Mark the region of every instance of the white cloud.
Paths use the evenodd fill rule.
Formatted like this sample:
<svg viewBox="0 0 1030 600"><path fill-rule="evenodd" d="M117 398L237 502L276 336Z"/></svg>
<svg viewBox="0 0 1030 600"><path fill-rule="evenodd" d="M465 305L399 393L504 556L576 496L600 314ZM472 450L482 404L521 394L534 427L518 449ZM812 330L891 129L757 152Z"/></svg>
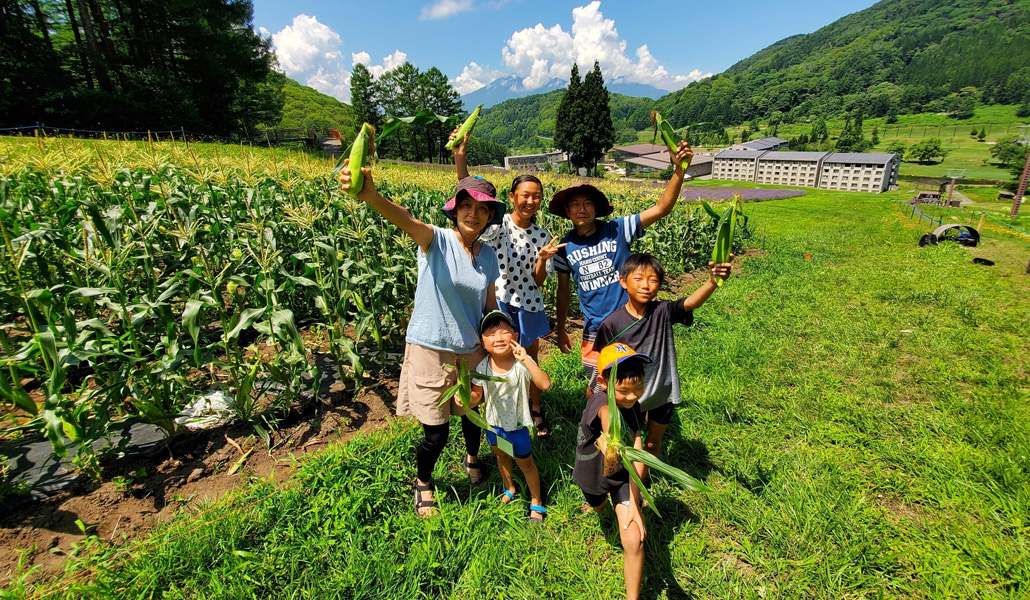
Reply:
<svg viewBox="0 0 1030 600"><path fill-rule="evenodd" d="M301 14L296 16L291 24L271 36L280 67L286 75L321 92L345 102L350 102L350 68L359 63L365 64L374 77L378 77L387 71L405 63L407 54L399 50L383 58L382 65L371 65L371 55L363 51L352 53L350 64L346 63L342 49L342 40L339 34L329 27L319 22L315 16ZM268 35L267 30L261 30L263 35Z"/></svg>
<svg viewBox="0 0 1030 600"><path fill-rule="evenodd" d="M613 19L605 19L600 10L600 1L595 0L589 4L573 9L573 24L570 33L557 24L548 29L541 24L514 32L501 52L505 64L521 78L524 87L531 90L541 87L553 78L567 79L573 62L578 63L582 76L592 68L594 61L599 62L607 82L643 83L668 90L680 89L688 83L711 75L703 75L696 69L687 75L671 75L651 54L645 44L635 51L636 61L626 55L627 42L620 38Z"/></svg>
<svg viewBox="0 0 1030 600"><path fill-rule="evenodd" d="M439 0L433 4L423 7L419 17L420 20L426 20L443 19L454 15L473 10L472 0Z"/></svg>
<svg viewBox="0 0 1030 600"><path fill-rule="evenodd" d="M342 42L340 36L329 27L319 22L316 17L300 14L295 17L292 24L271 36L280 65L288 76L298 75L315 69L329 61L339 60L341 54L339 49Z"/></svg>
<svg viewBox="0 0 1030 600"><path fill-rule="evenodd" d="M483 87L498 78L503 77L506 73L500 70L489 70L482 67L473 61L465 67L460 75L449 82L459 94L462 95L472 92Z"/></svg>

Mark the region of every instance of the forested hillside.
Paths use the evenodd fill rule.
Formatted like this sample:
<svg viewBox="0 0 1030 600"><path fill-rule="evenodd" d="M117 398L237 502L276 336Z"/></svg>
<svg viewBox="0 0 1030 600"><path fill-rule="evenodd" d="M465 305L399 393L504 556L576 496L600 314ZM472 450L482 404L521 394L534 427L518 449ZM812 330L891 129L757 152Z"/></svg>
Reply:
<svg viewBox="0 0 1030 600"><path fill-rule="evenodd" d="M553 137L558 106L565 89L527 97L509 100L484 110L475 130L477 136L504 146L526 150L543 150L552 147L548 140ZM638 140L637 131L645 129L650 125L650 113L656 101L646 98L636 98L610 93L610 104L616 144L634 143Z"/></svg>
<svg viewBox="0 0 1030 600"><path fill-rule="evenodd" d="M41 0L30 2L0 2L0 126L44 125L107 131L185 129L207 134L234 135L263 124L275 124L281 120L283 75L274 70L275 58L268 44L252 27L252 6L249 1L201 0L179 1L137 0L126 2L115 0L63 1Z"/></svg>
<svg viewBox="0 0 1030 600"><path fill-rule="evenodd" d="M353 138L357 131L356 120L351 106L307 86L302 85L287 77L283 89L285 100L282 121L275 126L283 129L304 128L322 130L329 128L338 129L344 138Z"/></svg>
<svg viewBox="0 0 1030 600"><path fill-rule="evenodd" d="M795 122L814 115L833 116L860 108L866 116L882 117L921 112L947 112L959 117L970 115L977 104L1022 104L1030 101L1030 0L885 0L869 8L843 18L811 34L789 37L732 66L724 73L693 84L658 101L660 109L675 122L716 121L730 126L752 120Z"/></svg>

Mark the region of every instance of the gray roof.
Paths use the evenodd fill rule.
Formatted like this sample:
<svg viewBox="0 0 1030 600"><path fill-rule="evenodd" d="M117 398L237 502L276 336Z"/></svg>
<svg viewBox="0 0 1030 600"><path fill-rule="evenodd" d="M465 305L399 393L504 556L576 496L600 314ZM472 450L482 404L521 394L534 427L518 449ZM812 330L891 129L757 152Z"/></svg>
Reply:
<svg viewBox="0 0 1030 600"><path fill-rule="evenodd" d="M764 155L769 150L750 150L728 149L717 154L715 158L723 158L732 159L737 158L756 159Z"/></svg>
<svg viewBox="0 0 1030 600"><path fill-rule="evenodd" d="M897 155L892 153L831 153L824 161L824 163L848 163L871 164L881 165L892 161Z"/></svg>
<svg viewBox="0 0 1030 600"><path fill-rule="evenodd" d="M612 150L634 155L643 156L660 152L667 152L665 145L646 143L637 144L613 147Z"/></svg>
<svg viewBox="0 0 1030 600"><path fill-rule="evenodd" d="M761 157L763 161L768 160L784 161L788 160L817 161L831 154L828 152L808 152L776 151L770 151Z"/></svg>
<svg viewBox="0 0 1030 600"><path fill-rule="evenodd" d="M743 148L755 150L768 150L788 143L788 140L776 137L767 137L740 143L734 146L734 148Z"/></svg>
<svg viewBox="0 0 1030 600"><path fill-rule="evenodd" d="M668 150L647 155L627 158L623 160L623 162L662 170L671 165ZM695 156L691 161L691 166L703 164L714 161L712 157L704 156Z"/></svg>

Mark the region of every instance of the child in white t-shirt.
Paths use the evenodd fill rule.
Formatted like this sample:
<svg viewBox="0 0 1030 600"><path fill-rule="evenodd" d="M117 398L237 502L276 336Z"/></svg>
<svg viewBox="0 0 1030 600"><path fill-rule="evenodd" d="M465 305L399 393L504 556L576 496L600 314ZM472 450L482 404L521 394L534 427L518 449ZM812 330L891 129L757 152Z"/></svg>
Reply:
<svg viewBox="0 0 1030 600"><path fill-rule="evenodd" d="M480 374L504 378L506 382L480 381L472 385L472 404L486 403L484 416L491 429L486 431L487 440L495 454L504 486L501 502L508 503L516 498L517 493L513 478L512 457L525 476L531 497L529 519L541 523L546 515L538 470L532 457L529 429L533 422L530 411L529 382L546 391L550 385L549 377L517 342L518 337L511 319L505 312L493 311L483 317L480 326L482 346L490 354L480 362L476 369Z"/></svg>

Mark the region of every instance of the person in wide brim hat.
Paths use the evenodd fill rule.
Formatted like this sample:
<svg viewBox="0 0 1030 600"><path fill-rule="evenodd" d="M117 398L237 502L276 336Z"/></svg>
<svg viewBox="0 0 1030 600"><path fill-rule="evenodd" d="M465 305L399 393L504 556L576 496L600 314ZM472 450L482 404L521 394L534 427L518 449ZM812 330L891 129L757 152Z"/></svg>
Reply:
<svg viewBox="0 0 1030 600"><path fill-rule="evenodd" d="M442 211L452 222L456 222L457 218L455 209L462 198L469 197L478 202L486 204L494 210L493 215L486 225L498 224L502 222L506 209L505 203L497 200L495 186L487 180L478 176L468 176L461 179L458 184L455 195L442 207Z"/></svg>
<svg viewBox="0 0 1030 600"><path fill-rule="evenodd" d="M551 199L548 206L548 212L553 215L565 218L569 218L567 210L567 202L572 195L584 195L593 201L596 217L606 217L614 213L614 206L603 192L594 186L586 182L578 182L556 193Z"/></svg>
<svg viewBox="0 0 1030 600"><path fill-rule="evenodd" d="M613 204L600 189L586 182L573 184L555 194L549 203L548 210L553 215L571 220L573 229L561 239L562 248L554 255L553 261L558 281L555 331L559 348L563 353L571 352L572 346L566 327L571 297L571 279L575 280L579 304L584 316L583 333L580 351L585 372L591 384L587 389L588 398L597 378L597 353L592 347L602 321L614 310L626 303L626 293L619 283L619 271L623 262L631 255L631 244L643 235L644 229L672 212L678 199L685 176L684 162L688 163L693 154L687 141L680 141L676 148L668 147L673 171L666 188L654 205L637 214L603 220L614 212Z"/></svg>

